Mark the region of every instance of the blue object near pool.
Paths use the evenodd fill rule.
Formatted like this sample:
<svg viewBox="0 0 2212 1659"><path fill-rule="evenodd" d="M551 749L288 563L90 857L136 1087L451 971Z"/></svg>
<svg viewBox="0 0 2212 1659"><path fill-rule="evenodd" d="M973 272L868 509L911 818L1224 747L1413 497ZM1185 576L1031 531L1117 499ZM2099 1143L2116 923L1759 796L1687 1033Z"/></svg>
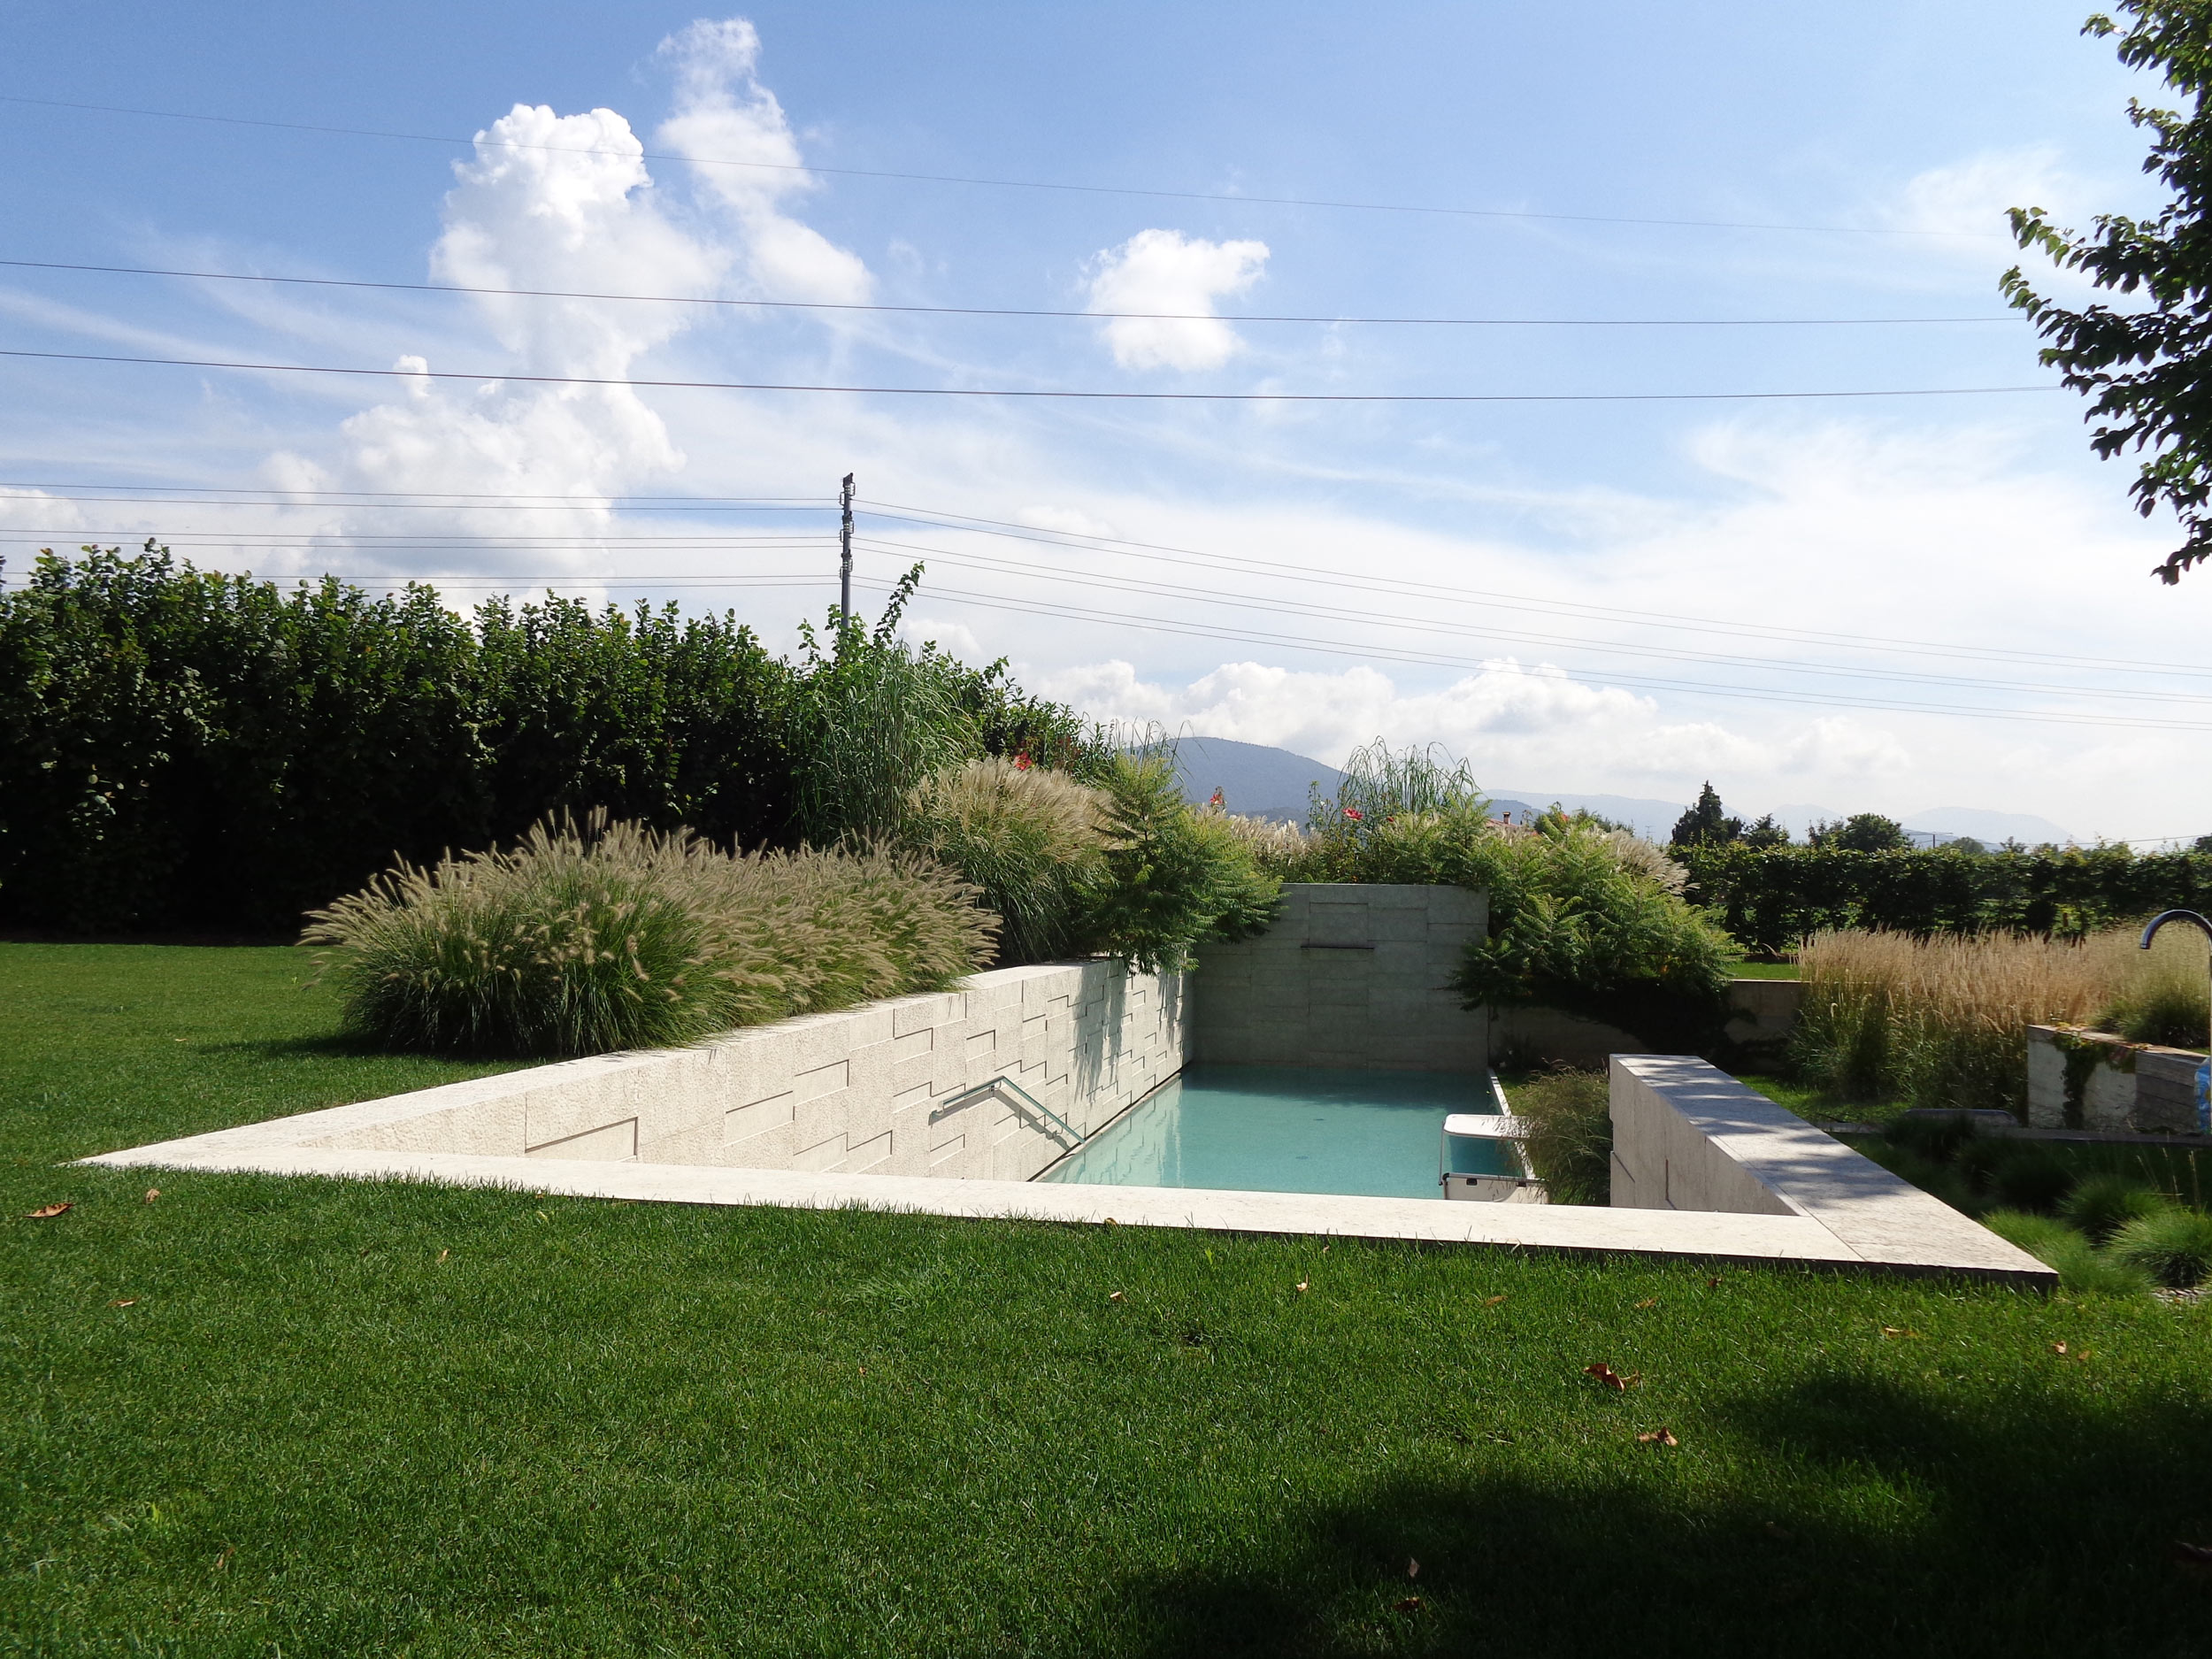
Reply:
<svg viewBox="0 0 2212 1659"><path fill-rule="evenodd" d="M1493 1114L1496 1105L1483 1074L1229 1066L1190 1068L1038 1178L1041 1181L1440 1198L1440 1144L1444 1120L1448 1114ZM1509 1146L1494 1141L1462 1145L1455 1136L1454 1168L1473 1159L1484 1173L1513 1176L1520 1172Z"/></svg>

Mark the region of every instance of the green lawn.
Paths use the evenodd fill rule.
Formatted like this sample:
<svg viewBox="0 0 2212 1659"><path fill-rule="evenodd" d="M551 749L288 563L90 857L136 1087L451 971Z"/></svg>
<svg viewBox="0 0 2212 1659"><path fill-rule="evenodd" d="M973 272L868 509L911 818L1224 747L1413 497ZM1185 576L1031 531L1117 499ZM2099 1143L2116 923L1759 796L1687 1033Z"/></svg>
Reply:
<svg viewBox="0 0 2212 1659"><path fill-rule="evenodd" d="M1800 977L1798 964L1793 962L1770 963L1742 961L1731 964L1730 974L1733 978L1794 980Z"/></svg>
<svg viewBox="0 0 2212 1659"><path fill-rule="evenodd" d="M462 1068L349 1055L289 953L0 947L0 1123L9 1136L0 1263L0 1652L58 1655L843 1655L2200 1653L2212 1582L2172 1555L2177 1540L2212 1545L2212 1310L2142 1301L2078 1301L1936 1282L1123 1229L638 1205L363 1184L52 1168L55 1158L462 1074ZM1583 1373L1600 1360L1640 1380L1618 1393ZM12 1218L65 1198L77 1207L50 1221Z"/></svg>

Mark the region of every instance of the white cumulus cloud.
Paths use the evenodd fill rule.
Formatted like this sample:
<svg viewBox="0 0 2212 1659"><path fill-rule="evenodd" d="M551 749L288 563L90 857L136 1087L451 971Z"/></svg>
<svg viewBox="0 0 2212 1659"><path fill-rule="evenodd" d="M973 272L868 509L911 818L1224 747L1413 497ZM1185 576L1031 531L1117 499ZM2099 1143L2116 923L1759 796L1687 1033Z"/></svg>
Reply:
<svg viewBox="0 0 2212 1659"><path fill-rule="evenodd" d="M753 24L741 18L718 21L698 20L663 41L659 51L676 72L676 112L658 128L657 142L692 158L698 180L710 197L734 217L741 233L746 273L760 294L775 298L849 303L866 302L873 284L864 261L783 210L786 200L816 188L780 102L757 78L761 41Z"/></svg>
<svg viewBox="0 0 2212 1659"><path fill-rule="evenodd" d="M1118 365L1125 369L1167 368L1188 372L1218 368L1243 348L1241 340L1229 324L1214 315L1217 299L1243 293L1257 280L1270 254L1265 243L1250 240L1215 242L1153 227L1095 257L1089 292L1090 307L1100 311L1164 313L1167 315L1117 317L1104 325L1103 334Z"/></svg>

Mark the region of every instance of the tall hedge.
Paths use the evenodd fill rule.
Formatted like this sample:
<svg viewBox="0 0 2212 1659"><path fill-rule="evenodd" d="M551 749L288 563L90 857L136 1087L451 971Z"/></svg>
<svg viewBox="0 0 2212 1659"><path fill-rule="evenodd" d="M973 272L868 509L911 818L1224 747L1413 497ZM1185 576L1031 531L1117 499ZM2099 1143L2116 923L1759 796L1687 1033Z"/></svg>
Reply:
<svg viewBox="0 0 2212 1659"><path fill-rule="evenodd" d="M2136 854L2124 845L1985 852L1944 847L1868 853L1792 845L1768 849L1709 843L1672 849L1691 874L1686 895L1719 913L1731 933L1749 949L1771 952L1789 949L1810 933L1826 929L1884 928L1921 934L2008 931L2074 937L2169 907L2212 907L2212 855L2187 852Z"/></svg>
<svg viewBox="0 0 2212 1659"><path fill-rule="evenodd" d="M0 593L0 925L72 932L177 930L279 933L400 856L417 861L511 842L549 812L598 809L664 831L684 825L727 847L792 847L810 833L802 806L808 754L821 746L824 699L809 687L880 676L903 683L921 670L964 751L1066 750L1081 733L1069 711L1025 696L1002 676L849 629L798 664L774 656L735 617L497 600L461 617L425 586L380 598L331 580L295 588L194 569L150 541L141 554L86 548L78 560L43 556L23 587Z"/></svg>

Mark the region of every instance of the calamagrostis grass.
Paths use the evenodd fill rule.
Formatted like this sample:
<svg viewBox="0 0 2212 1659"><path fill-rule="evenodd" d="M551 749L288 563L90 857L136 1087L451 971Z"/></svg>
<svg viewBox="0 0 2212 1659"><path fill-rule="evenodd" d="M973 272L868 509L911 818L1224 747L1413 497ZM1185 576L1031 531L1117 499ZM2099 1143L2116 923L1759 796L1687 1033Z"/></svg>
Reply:
<svg viewBox="0 0 2212 1659"><path fill-rule="evenodd" d="M403 864L311 918L303 941L323 947L324 969L339 985L349 1028L396 1049L561 1056L685 1042L728 1028L892 995L941 988L987 960L995 922L952 872L911 855L876 851L728 856L683 829L663 834L595 813L580 829L566 818L539 824L512 849L449 856L426 869Z"/></svg>
<svg viewBox="0 0 2212 1659"><path fill-rule="evenodd" d="M2026 1025L2038 1023L2088 1024L2193 967L2200 1004L2204 995L2202 943L2162 936L2151 954L2136 949L2137 930L2124 927L2074 942L2006 934L1916 936L1888 932L1829 932L1806 940L1798 958L1806 989L1793 1043L1806 1076L1851 1099L1903 1101L1913 1105L2024 1109Z"/></svg>

